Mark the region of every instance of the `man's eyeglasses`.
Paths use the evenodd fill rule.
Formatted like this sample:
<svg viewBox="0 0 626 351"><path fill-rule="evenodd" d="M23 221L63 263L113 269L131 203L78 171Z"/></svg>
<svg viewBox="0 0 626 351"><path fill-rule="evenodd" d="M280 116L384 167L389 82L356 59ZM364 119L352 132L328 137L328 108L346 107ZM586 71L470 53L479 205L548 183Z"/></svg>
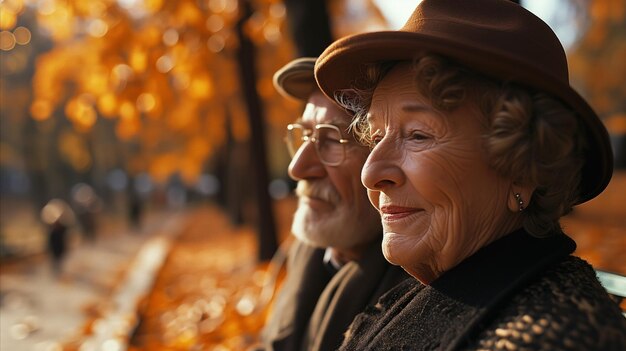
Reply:
<svg viewBox="0 0 626 351"><path fill-rule="evenodd" d="M331 124L317 124L313 130L305 127L299 124L289 124L287 127L287 133L285 140L292 158L305 142L310 142L314 144L318 157L323 164L330 166L336 166L342 163L345 157L345 146L350 140L342 138L340 128Z"/></svg>

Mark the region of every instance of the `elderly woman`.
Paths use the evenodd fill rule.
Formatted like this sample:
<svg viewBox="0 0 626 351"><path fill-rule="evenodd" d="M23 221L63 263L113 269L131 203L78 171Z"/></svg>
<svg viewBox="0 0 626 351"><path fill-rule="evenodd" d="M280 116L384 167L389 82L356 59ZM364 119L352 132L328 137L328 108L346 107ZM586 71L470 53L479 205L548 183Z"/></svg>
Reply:
<svg viewBox="0 0 626 351"><path fill-rule="evenodd" d="M450 350L454 349L515 350L626 350L626 321L597 280L592 266L572 255L576 244L561 231L558 219L569 212L573 206L594 198L605 188L612 174L612 155L608 135L597 115L569 85L566 59L561 44L547 25L522 7L505 0L424 0L400 31L367 33L341 39L327 48L316 63L316 77L322 90L355 113L354 127L373 148L361 173L372 204L379 210L384 228L383 253L388 261L401 266L417 280L409 280L384 295L376 306L361 313L353 322L341 348L347 350Z"/></svg>

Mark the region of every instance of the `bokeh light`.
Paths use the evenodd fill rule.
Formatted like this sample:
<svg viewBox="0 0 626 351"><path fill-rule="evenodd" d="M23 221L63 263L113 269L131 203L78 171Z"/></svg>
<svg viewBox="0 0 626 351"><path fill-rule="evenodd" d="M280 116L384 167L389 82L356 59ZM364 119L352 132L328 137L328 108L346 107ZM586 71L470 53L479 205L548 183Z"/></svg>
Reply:
<svg viewBox="0 0 626 351"><path fill-rule="evenodd" d="M8 31L1 31L0 34L0 49L4 51L8 51L13 49L14 48L16 43L16 39L13 33Z"/></svg>
<svg viewBox="0 0 626 351"><path fill-rule="evenodd" d="M174 62L170 55L164 55L160 57L159 57L156 62L156 67L158 71L162 73L166 73L170 71L174 66Z"/></svg>
<svg viewBox="0 0 626 351"><path fill-rule="evenodd" d="M98 38L100 38L106 35L109 29L108 25L104 20L100 19L92 19L88 24L87 28L87 32L92 36Z"/></svg>
<svg viewBox="0 0 626 351"><path fill-rule="evenodd" d="M49 118L52 112L52 104L46 100L40 99L35 101L31 104L30 111L33 118L39 121L42 121Z"/></svg>
<svg viewBox="0 0 626 351"><path fill-rule="evenodd" d="M50 225L58 221L60 221L66 224L70 224L73 219L73 215L68 204L64 201L60 199L51 199L42 209L40 215L43 222Z"/></svg>
<svg viewBox="0 0 626 351"><path fill-rule="evenodd" d="M4 6L4 4L0 4L0 29L7 30L13 28L17 22L17 14L15 10L7 6Z"/></svg>
<svg viewBox="0 0 626 351"><path fill-rule="evenodd" d="M163 34L162 39L163 39L163 43L168 46L173 46L177 43L178 43L179 38L179 34L177 30L172 28L166 30Z"/></svg>
<svg viewBox="0 0 626 351"><path fill-rule="evenodd" d="M21 26L14 29L13 33L15 37L15 42L20 45L25 45L29 44L31 40L31 35L32 37L30 30L25 27Z"/></svg>
<svg viewBox="0 0 626 351"><path fill-rule="evenodd" d="M218 53L222 51L225 47L225 40L223 36L219 34L214 34L208 39L207 44L208 47L210 51L214 53Z"/></svg>
<svg viewBox="0 0 626 351"><path fill-rule="evenodd" d="M214 14L209 16L206 21L206 28L212 32L217 32L223 29L225 24L225 23L222 17Z"/></svg>
<svg viewBox="0 0 626 351"><path fill-rule="evenodd" d="M141 111L142 112L148 112L154 109L156 102L154 95L149 93L143 93L138 96L137 101L137 110Z"/></svg>

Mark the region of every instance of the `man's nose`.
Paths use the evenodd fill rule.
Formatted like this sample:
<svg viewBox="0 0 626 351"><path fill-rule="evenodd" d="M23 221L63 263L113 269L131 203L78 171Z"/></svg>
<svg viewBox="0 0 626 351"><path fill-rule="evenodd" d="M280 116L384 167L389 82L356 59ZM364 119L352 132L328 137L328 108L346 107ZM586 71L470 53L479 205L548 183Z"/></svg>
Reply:
<svg viewBox="0 0 626 351"><path fill-rule="evenodd" d="M288 172L291 178L296 181L308 179L321 178L327 175L325 166L323 164L320 160L315 148L314 142L305 141L296 152L291 161L288 168Z"/></svg>
<svg viewBox="0 0 626 351"><path fill-rule="evenodd" d="M404 182L404 174L401 165L402 155L401 157L402 150L389 138L384 138L381 142L376 145L369 155L363 167L361 174L361 180L364 186L370 190L383 191L387 188L395 186L401 186Z"/></svg>

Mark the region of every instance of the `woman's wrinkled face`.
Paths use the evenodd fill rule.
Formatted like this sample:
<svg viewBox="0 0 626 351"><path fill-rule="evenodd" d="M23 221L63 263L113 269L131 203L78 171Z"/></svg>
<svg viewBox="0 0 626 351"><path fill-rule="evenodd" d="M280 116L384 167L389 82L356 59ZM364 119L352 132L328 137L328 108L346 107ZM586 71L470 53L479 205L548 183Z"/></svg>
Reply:
<svg viewBox="0 0 626 351"><path fill-rule="evenodd" d="M381 215L384 232L383 251L387 260L402 267L422 282L428 283L469 256L481 247L507 232L511 213L507 209L507 198L511 183L500 177L488 166L482 137L486 130L485 121L476 108L466 103L450 113L438 111L416 90L411 65L407 63L398 65L388 73L375 89L368 117L374 147L362 170L362 182L368 189L368 196Z"/></svg>

